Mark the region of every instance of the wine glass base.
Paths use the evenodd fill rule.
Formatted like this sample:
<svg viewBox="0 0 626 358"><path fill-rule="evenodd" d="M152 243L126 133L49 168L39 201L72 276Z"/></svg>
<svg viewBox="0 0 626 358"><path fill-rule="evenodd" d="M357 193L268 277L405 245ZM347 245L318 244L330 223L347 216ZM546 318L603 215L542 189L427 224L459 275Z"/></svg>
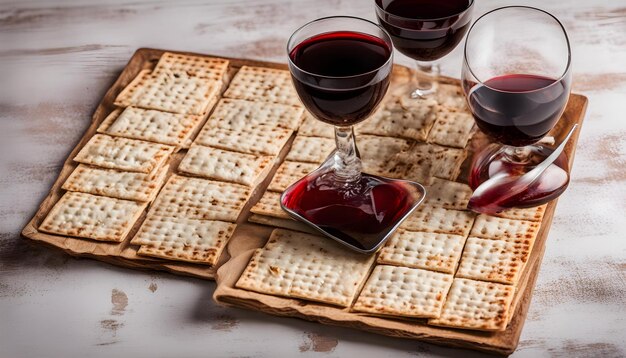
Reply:
<svg viewBox="0 0 626 358"><path fill-rule="evenodd" d="M347 183L336 180L333 172L331 155L328 161L319 168L290 186L281 196L281 207L294 218L305 223L326 236L362 253L375 252L422 202L425 196L425 189L420 184L408 181L390 179L363 173L357 181Z"/></svg>
<svg viewBox="0 0 626 358"><path fill-rule="evenodd" d="M564 152L560 155L558 159L543 172L538 179L522 192L515 195L507 195L517 179L532 169L538 164L544 160L552 153L552 149L539 145L524 146L523 151L512 152L497 144L491 144L475 156L472 164L469 181L470 186L475 192L469 201L468 208L479 213L494 214L513 208L526 208L535 207L546 203L560 196L565 190L569 183L569 174L567 162L567 157ZM488 180L498 178L491 187L478 191L479 187ZM525 153L521 157L520 153Z"/></svg>

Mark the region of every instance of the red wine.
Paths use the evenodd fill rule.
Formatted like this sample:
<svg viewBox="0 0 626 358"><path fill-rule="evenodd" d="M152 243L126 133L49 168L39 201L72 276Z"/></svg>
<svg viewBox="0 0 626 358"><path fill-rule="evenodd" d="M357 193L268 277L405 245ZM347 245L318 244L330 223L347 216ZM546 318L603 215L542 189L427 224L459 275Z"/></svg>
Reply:
<svg viewBox="0 0 626 358"><path fill-rule="evenodd" d="M420 19L425 20L445 18L461 13L469 7L469 0L448 0L444 1L440 0L377 0L378 5L382 7L386 11L397 16L413 19Z"/></svg>
<svg viewBox="0 0 626 358"><path fill-rule="evenodd" d="M498 175L507 174L499 183L479 196L473 196L468 205L470 209L488 214L493 214L512 207L522 208L538 206L558 197L565 191L569 183L569 178L567 162L567 158L564 152L559 156L555 162L542 173L538 180L518 194L511 195L518 178L532 169L544 160L551 154L553 150L540 146L529 146L528 162L518 163L507 160L506 156L500 154L494 156L494 152L499 148L495 147L480 154L474 161L470 174L469 183L473 190L488 179Z"/></svg>
<svg viewBox="0 0 626 358"><path fill-rule="evenodd" d="M463 84L468 99L468 103L478 126L484 133L501 143L513 146L523 146L535 143L546 135L554 126L564 110L569 96L570 88L569 79L564 78L559 81L546 77L523 74L514 74L492 78L480 85L465 80Z"/></svg>
<svg viewBox="0 0 626 358"><path fill-rule="evenodd" d="M388 32L396 49L407 56L419 61L432 61L441 58L453 50L461 40L469 28L471 17L470 11L465 12L471 5L470 0L375 0L378 6L377 13L379 22Z"/></svg>
<svg viewBox="0 0 626 358"><path fill-rule="evenodd" d="M321 174L315 171L296 183L285 192L282 204L286 207L340 239L362 250L372 250L380 241L380 233L390 230L414 205L414 195L404 182L390 181L363 173L356 187L360 189L358 195L348 195L343 191L337 189L333 183L333 172Z"/></svg>
<svg viewBox="0 0 626 358"><path fill-rule="evenodd" d="M383 98L389 85L389 76L392 66L390 59L392 50L387 43L377 37L362 33L341 31L325 33L308 39L296 46L290 53L291 62L296 66L291 68L292 78L300 99L308 110L318 119L334 125L347 126L355 124L369 117Z"/></svg>

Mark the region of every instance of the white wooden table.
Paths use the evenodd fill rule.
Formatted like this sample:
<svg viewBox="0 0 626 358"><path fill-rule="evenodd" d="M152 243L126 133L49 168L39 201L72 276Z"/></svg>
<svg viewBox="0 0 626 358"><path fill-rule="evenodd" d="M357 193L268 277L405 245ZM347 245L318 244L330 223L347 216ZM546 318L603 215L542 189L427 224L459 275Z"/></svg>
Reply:
<svg viewBox="0 0 626 358"><path fill-rule="evenodd" d="M374 19L373 0L214 0L150 1L24 0L0 2L0 357L72 357L251 356L274 357L317 356L356 357L472 356L467 352L290 319L277 318L248 311L218 307L211 301L214 283L164 274L132 271L89 260L76 260L49 248L30 247L18 234L32 215L56 177L66 156L87 127L94 108L137 47L153 47L284 62L286 39L295 28L314 18L337 14L347 14ZM535 1L523 3L542 7L560 17L569 31L573 45L575 91L589 96L590 103L581 136L570 187L560 200L533 300L516 357L560 356L626 356L626 0L587 1L583 0ZM444 60L443 73L459 77L461 56L460 47ZM476 15L513 1L477 0ZM397 55L397 62L409 64L407 59Z"/></svg>

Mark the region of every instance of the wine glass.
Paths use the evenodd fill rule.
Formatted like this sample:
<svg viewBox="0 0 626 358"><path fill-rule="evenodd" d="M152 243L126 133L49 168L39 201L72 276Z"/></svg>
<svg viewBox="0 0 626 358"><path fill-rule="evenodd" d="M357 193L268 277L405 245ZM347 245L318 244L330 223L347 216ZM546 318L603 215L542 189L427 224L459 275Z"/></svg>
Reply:
<svg viewBox="0 0 626 358"><path fill-rule="evenodd" d="M510 182L527 172L551 154L551 149L537 143L554 127L565 109L569 96L571 84L571 51L567 34L563 26L556 17L542 10L524 6L511 6L493 10L480 17L471 28L466 40L462 73L462 85L470 109L480 130L502 146L489 146L475 156L470 172L470 185L474 190L491 178L500 177ZM570 182L564 153L537 181L522 193L494 206L500 210L509 207L529 207L542 204L560 195ZM499 199L496 191L491 191L491 198L475 198L473 206L476 211L494 211L488 206ZM504 184L502 191L507 190Z"/></svg>
<svg viewBox="0 0 626 358"><path fill-rule="evenodd" d="M393 49L391 40L385 31L374 23L363 19L343 16L335 16L312 21L294 32L288 42L289 68L295 88L304 106L316 119L335 126L335 138L337 149L317 170L290 186L281 196L281 205L291 216L304 222L328 236L358 251L371 252L378 248L423 199L424 190L421 185L408 181L387 179L361 172L361 163L354 136L353 126L369 117L382 100L389 86L393 60Z"/></svg>
<svg viewBox="0 0 626 358"><path fill-rule="evenodd" d="M438 82L439 66L436 62L453 50L459 43L467 31L469 27L473 10L474 0L375 0L377 17L380 24L390 35L396 49L405 55L416 61L418 71L422 73L420 77L415 73L413 84L417 87L411 91L411 98L427 98L436 95Z"/></svg>

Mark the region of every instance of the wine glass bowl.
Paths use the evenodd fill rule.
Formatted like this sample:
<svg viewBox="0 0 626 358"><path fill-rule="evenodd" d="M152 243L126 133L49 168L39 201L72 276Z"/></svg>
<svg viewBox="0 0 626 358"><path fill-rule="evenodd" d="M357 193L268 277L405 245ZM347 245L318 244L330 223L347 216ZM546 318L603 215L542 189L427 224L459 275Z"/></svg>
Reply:
<svg viewBox="0 0 626 358"><path fill-rule="evenodd" d="M414 98L423 98L436 94L438 67L435 62L449 53L458 45L469 28L473 10L474 0L375 0L375 9L379 24L388 32L396 49L417 62L418 69L424 76L416 83L417 89L410 95Z"/></svg>
<svg viewBox="0 0 626 358"><path fill-rule="evenodd" d="M392 66L392 49L391 42L385 34L365 24L344 19L338 20L343 24L350 25L341 30L314 35L305 39L312 27L322 29L332 26L339 21L335 18L319 19L304 30L309 31L295 32L288 44L290 70L295 88L302 102L310 113L319 120L337 126L351 126L368 118L383 98L389 85ZM364 32L369 28L371 33ZM366 27L362 29L355 25Z"/></svg>
<svg viewBox="0 0 626 358"><path fill-rule="evenodd" d="M473 0L450 0L446 1L432 0L376 0L376 14L380 24L389 34L396 49L405 55L415 60L422 61L433 61L442 58L454 49L459 43L469 28L470 23Z"/></svg>
<svg viewBox="0 0 626 358"><path fill-rule="evenodd" d="M466 95L469 107L479 128L486 134L502 144L519 147L535 143L544 137L554 126L560 117L567 103L571 87L570 48L566 32L559 21L550 14L538 9L517 6L498 9L486 14L476 21L467 37L462 74L463 89Z"/></svg>
<svg viewBox="0 0 626 358"><path fill-rule="evenodd" d="M478 18L468 32L465 46L462 73L462 85L469 108L479 129L490 138L502 146L490 145L475 155L470 171L469 185L478 193L486 191L477 189L491 178L500 177L499 181L506 184L501 186L502 195L507 190L507 186L539 164L552 153L552 149L537 143L552 130L565 110L571 89L571 51L566 31L560 22L552 15L542 10L524 6L511 6L493 10ZM490 197L478 198L473 196L473 211L492 213L490 208L529 207L542 204L559 196L569 183L565 153L534 183L517 196L497 205L492 205L498 199L498 190L490 190Z"/></svg>

